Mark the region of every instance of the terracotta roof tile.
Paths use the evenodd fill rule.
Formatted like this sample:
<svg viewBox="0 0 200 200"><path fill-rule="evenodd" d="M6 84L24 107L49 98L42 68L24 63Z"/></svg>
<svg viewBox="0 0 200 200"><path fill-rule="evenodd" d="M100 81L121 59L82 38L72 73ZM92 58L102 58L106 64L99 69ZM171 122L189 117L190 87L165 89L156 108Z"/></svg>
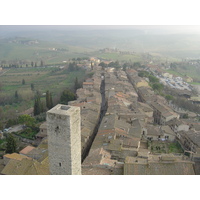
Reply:
<svg viewBox="0 0 200 200"><path fill-rule="evenodd" d="M29 146L26 147L19 152L21 154L26 154L30 152L31 150L35 149L35 147Z"/></svg>

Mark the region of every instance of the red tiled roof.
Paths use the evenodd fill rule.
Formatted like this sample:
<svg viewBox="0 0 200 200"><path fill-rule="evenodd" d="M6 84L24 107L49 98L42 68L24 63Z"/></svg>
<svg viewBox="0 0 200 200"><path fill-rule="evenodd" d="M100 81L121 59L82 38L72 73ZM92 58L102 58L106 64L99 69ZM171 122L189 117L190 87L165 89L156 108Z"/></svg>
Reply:
<svg viewBox="0 0 200 200"><path fill-rule="evenodd" d="M19 152L21 154L26 154L30 152L31 150L35 149L35 147L29 146L26 147Z"/></svg>

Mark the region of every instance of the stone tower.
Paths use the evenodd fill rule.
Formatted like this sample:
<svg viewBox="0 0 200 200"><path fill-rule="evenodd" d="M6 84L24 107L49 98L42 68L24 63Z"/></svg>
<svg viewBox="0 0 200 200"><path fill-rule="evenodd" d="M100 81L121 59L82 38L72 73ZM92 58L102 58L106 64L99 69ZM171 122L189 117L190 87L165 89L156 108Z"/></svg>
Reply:
<svg viewBox="0 0 200 200"><path fill-rule="evenodd" d="M47 112L47 127L48 141L49 163L50 173L53 175L81 175L81 133L80 128L81 124L80 113L80 108L78 107L71 106L59 104Z"/></svg>

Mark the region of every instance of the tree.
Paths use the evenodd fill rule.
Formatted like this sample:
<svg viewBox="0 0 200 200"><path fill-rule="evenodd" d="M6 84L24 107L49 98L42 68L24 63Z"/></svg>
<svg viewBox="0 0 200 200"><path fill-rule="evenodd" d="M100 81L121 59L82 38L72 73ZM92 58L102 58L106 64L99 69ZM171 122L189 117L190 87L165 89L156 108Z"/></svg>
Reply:
<svg viewBox="0 0 200 200"><path fill-rule="evenodd" d="M52 95L49 91L48 89L46 92L46 106L49 110L50 109L53 107L52 96Z"/></svg>
<svg viewBox="0 0 200 200"><path fill-rule="evenodd" d="M70 72L75 71L79 69L76 63L75 62L71 63L70 61L68 68L69 73Z"/></svg>
<svg viewBox="0 0 200 200"><path fill-rule="evenodd" d="M17 118L10 119L8 120L5 126L5 128L8 128L14 125L19 124L18 118L16 117Z"/></svg>
<svg viewBox="0 0 200 200"><path fill-rule="evenodd" d="M189 118L188 113L184 113L186 114L183 114L182 118L184 119L188 119Z"/></svg>
<svg viewBox="0 0 200 200"><path fill-rule="evenodd" d="M119 61L114 61L116 62L110 62L108 65L108 67L112 67L118 69L121 67L119 63Z"/></svg>
<svg viewBox="0 0 200 200"><path fill-rule="evenodd" d="M4 129L3 128L3 124L4 123L0 122L0 130Z"/></svg>
<svg viewBox="0 0 200 200"><path fill-rule="evenodd" d="M0 81L0 91L2 91L3 85Z"/></svg>
<svg viewBox="0 0 200 200"><path fill-rule="evenodd" d="M18 93L19 92L15 91L15 98L18 99L19 95L18 97Z"/></svg>
<svg viewBox="0 0 200 200"><path fill-rule="evenodd" d="M64 90L61 94L60 99L60 103L63 104L67 105L69 101L72 101L76 99L76 98L75 94L68 89Z"/></svg>
<svg viewBox="0 0 200 200"><path fill-rule="evenodd" d="M48 89L46 92L46 106L49 110L50 98L50 94Z"/></svg>
<svg viewBox="0 0 200 200"><path fill-rule="evenodd" d="M23 115L19 116L19 123L22 124L26 125L28 127L35 127L35 118L32 117L28 115Z"/></svg>
<svg viewBox="0 0 200 200"><path fill-rule="evenodd" d="M41 101L40 104L40 113L43 113L46 109L46 107L44 101Z"/></svg>
<svg viewBox="0 0 200 200"><path fill-rule="evenodd" d="M91 70L95 69L94 68L92 61L91 64Z"/></svg>
<svg viewBox="0 0 200 200"><path fill-rule="evenodd" d="M14 101L15 103L19 101L19 98L18 91L15 91L14 97Z"/></svg>
<svg viewBox="0 0 200 200"><path fill-rule="evenodd" d="M75 91L81 87L80 83L78 82L78 78L76 77L74 84L74 91Z"/></svg>
<svg viewBox="0 0 200 200"><path fill-rule="evenodd" d="M151 75L148 76L150 82L153 83L158 83L159 81L160 80L156 77Z"/></svg>
<svg viewBox="0 0 200 200"><path fill-rule="evenodd" d="M32 68L34 66L34 62L32 60L31 64Z"/></svg>
<svg viewBox="0 0 200 200"><path fill-rule="evenodd" d="M53 108L53 104L52 93L50 93L50 100L49 109Z"/></svg>
<svg viewBox="0 0 200 200"><path fill-rule="evenodd" d="M149 72L145 71L140 71L139 73L138 71L138 76L143 77L149 77L150 73L149 75Z"/></svg>
<svg viewBox="0 0 200 200"><path fill-rule="evenodd" d="M103 62L102 62L98 64L100 65L99 66L103 67L101 68L106 68L107 66L108 65Z"/></svg>
<svg viewBox="0 0 200 200"><path fill-rule="evenodd" d="M9 133L6 139L6 153L11 153L9 154L16 152L16 149L17 147L15 138L10 134Z"/></svg>
<svg viewBox="0 0 200 200"><path fill-rule="evenodd" d="M31 90L34 91L34 85L35 84L31 83Z"/></svg>
<svg viewBox="0 0 200 200"><path fill-rule="evenodd" d="M3 110L1 106L0 109L0 119L3 118Z"/></svg>
<svg viewBox="0 0 200 200"><path fill-rule="evenodd" d="M141 63L139 62L134 62L133 67L134 68L140 68L141 67Z"/></svg>
<svg viewBox="0 0 200 200"><path fill-rule="evenodd" d="M167 101L173 100L173 96L171 95L166 95L165 97Z"/></svg>
<svg viewBox="0 0 200 200"><path fill-rule="evenodd" d="M34 106L34 116L39 115L41 113L41 109L42 105L41 104L40 98L38 95L35 99Z"/></svg>
<svg viewBox="0 0 200 200"><path fill-rule="evenodd" d="M44 65L44 61L42 59L40 65L42 68Z"/></svg>
<svg viewBox="0 0 200 200"><path fill-rule="evenodd" d="M22 85L25 85L25 80L23 78L22 83Z"/></svg>
<svg viewBox="0 0 200 200"><path fill-rule="evenodd" d="M41 93L38 89L36 92L36 98L41 96Z"/></svg>
<svg viewBox="0 0 200 200"><path fill-rule="evenodd" d="M158 83L154 83L152 86L153 90L157 90L159 93L164 87L162 84Z"/></svg>

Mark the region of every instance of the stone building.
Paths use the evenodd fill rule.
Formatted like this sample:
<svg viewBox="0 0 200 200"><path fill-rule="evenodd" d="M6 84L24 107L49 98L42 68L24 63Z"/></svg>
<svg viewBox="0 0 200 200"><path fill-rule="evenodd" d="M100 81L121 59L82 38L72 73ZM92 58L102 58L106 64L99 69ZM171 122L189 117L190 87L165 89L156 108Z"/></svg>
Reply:
<svg viewBox="0 0 200 200"><path fill-rule="evenodd" d="M171 154L164 154L162 155L154 155L148 156L148 159L145 159L137 157L127 157L125 161L124 168L124 175L195 175L194 168L193 169L194 162L183 160L180 158Z"/></svg>
<svg viewBox="0 0 200 200"><path fill-rule="evenodd" d="M171 110L170 108L160 103L156 102L152 102L151 105L154 111L153 114L154 119L154 123L161 125L164 125L171 120L175 119L179 119L179 115Z"/></svg>
<svg viewBox="0 0 200 200"><path fill-rule="evenodd" d="M38 134L36 134L36 139L40 141L41 140L47 136L47 127L46 120L45 122L41 124L39 128L40 130Z"/></svg>
<svg viewBox="0 0 200 200"><path fill-rule="evenodd" d="M81 121L80 116L80 108L78 107L68 106L59 104L47 112L47 124L48 142L49 164L50 174L55 175L81 175L81 136L80 125Z"/></svg>

